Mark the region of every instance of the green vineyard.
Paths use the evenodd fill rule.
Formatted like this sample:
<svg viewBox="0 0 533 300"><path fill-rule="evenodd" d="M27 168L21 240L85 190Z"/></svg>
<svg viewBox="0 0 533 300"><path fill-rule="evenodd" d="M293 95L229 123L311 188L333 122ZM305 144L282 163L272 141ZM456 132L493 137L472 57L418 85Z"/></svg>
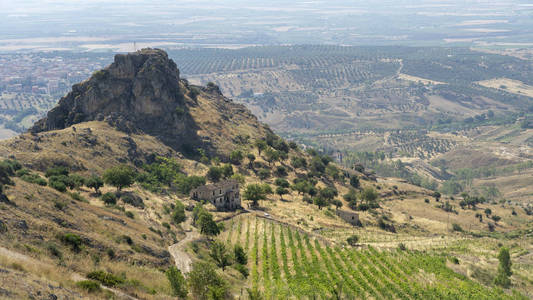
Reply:
<svg viewBox="0 0 533 300"><path fill-rule="evenodd" d="M227 230L220 238L229 244L239 244L244 247L248 254L248 266L250 270L247 285L253 289L257 289L263 294L265 299L523 299L520 295L509 295L500 290L486 287L454 272L446 266L447 257L408 250L387 250L381 251L371 247L358 249L346 248L331 245L327 242L291 227L258 217L242 216L227 223Z"/></svg>

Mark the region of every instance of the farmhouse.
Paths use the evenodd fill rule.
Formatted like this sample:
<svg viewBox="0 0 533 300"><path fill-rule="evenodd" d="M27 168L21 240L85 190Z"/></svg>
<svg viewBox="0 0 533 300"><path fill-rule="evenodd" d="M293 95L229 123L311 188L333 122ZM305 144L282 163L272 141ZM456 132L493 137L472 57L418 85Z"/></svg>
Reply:
<svg viewBox="0 0 533 300"><path fill-rule="evenodd" d="M201 186L191 191L190 194L191 199L199 201L200 200L208 201L216 207L220 211L234 210L241 207L239 188L239 183L235 180L226 180L213 184Z"/></svg>
<svg viewBox="0 0 533 300"><path fill-rule="evenodd" d="M355 226L359 225L360 222L359 219L358 213L353 212L349 211L341 210L336 210L336 214L345 221Z"/></svg>

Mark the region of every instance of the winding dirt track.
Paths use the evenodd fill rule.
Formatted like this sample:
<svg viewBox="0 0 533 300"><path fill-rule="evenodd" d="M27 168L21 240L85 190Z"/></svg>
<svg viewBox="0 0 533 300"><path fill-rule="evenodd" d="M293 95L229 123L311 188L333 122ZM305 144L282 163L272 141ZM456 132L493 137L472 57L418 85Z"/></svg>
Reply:
<svg viewBox="0 0 533 300"><path fill-rule="evenodd" d="M186 237L177 243L172 245L168 247L168 250L175 262L176 267L184 274L190 272L192 267L192 259L189 254L185 250L185 248L188 243L200 238L199 232L192 226L191 221L192 217L188 216L187 219L183 225L183 227L185 230Z"/></svg>

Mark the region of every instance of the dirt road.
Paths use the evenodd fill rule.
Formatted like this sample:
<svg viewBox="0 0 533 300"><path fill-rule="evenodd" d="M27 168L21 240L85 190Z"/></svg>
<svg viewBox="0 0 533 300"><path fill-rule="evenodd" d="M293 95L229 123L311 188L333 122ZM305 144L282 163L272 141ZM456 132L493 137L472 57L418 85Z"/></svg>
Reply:
<svg viewBox="0 0 533 300"><path fill-rule="evenodd" d="M196 228L193 227L191 223L191 217L189 216L183 225L185 231L186 237L177 243L172 245L168 247L168 250L175 262L176 267L184 274L190 272L192 267L192 259L188 253L185 250L188 243L200 238L200 235Z"/></svg>

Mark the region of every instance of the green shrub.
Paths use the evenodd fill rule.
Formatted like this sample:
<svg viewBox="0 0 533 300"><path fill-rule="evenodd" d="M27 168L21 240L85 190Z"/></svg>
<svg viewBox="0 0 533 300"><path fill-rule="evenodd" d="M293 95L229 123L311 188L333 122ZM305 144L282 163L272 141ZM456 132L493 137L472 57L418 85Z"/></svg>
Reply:
<svg viewBox="0 0 533 300"><path fill-rule="evenodd" d="M117 276L113 274L100 270L96 271L94 271L87 274L87 278L95 280L99 282L105 286L112 287L114 287L125 282L125 279Z"/></svg>
<svg viewBox="0 0 533 300"><path fill-rule="evenodd" d="M353 235L347 238L347 242L350 246L354 246L357 245L358 241L359 241L359 237L357 235Z"/></svg>
<svg viewBox="0 0 533 300"><path fill-rule="evenodd" d="M232 174L231 179L232 179L238 182L239 184L244 185L245 183L245 176L239 173L237 173L233 175Z"/></svg>
<svg viewBox="0 0 533 300"><path fill-rule="evenodd" d="M235 262L242 265L246 265L248 261L247 255L245 251L241 245L237 244L235 244L234 249L234 254Z"/></svg>
<svg viewBox="0 0 533 300"><path fill-rule="evenodd" d="M142 187L153 192L160 192L163 186L169 186L179 179L186 176L180 172L182 166L174 159L162 157L157 157L154 163L143 165L144 172L137 175L136 180L140 183Z"/></svg>
<svg viewBox="0 0 533 300"><path fill-rule="evenodd" d="M67 188L73 189L77 187L78 187L78 182L79 178L69 176L65 175L54 175L50 177L49 178L49 185L53 187L53 182L57 182L61 183Z"/></svg>
<svg viewBox="0 0 533 300"><path fill-rule="evenodd" d="M70 246L72 251L78 252L81 250L82 240L80 236L76 234L72 233L67 233L60 236L60 239L62 243L68 246Z"/></svg>
<svg viewBox="0 0 533 300"><path fill-rule="evenodd" d="M138 208L144 208L145 206L143 201L141 197L132 193L122 193L120 196L120 198L123 202L131 205Z"/></svg>
<svg viewBox="0 0 533 300"><path fill-rule="evenodd" d="M170 283L172 290L173 295L182 298L186 298L188 293L187 288L187 284L185 278L177 267L173 266L171 266L165 273L166 276Z"/></svg>
<svg viewBox="0 0 533 300"><path fill-rule="evenodd" d="M179 224L186 220L185 210L185 207L180 201L176 201L171 217L174 224Z"/></svg>
<svg viewBox="0 0 533 300"><path fill-rule="evenodd" d="M196 100L197 100L197 96L200 94L200 90L198 88L194 87L191 86L189 90L189 93L188 94L191 99Z"/></svg>
<svg viewBox="0 0 533 300"><path fill-rule="evenodd" d="M109 74L108 71L104 70L96 70L98 71L93 72L92 76L96 79L99 80L105 80Z"/></svg>
<svg viewBox="0 0 533 300"><path fill-rule="evenodd" d="M200 186L205 185L206 181L205 177L201 176L187 176L183 174L179 174L174 181L174 184L179 192L185 195L189 195L190 191Z"/></svg>
<svg viewBox="0 0 533 300"><path fill-rule="evenodd" d="M17 162L13 160L5 160L0 162L0 184L13 184L12 179L11 181L10 176L14 176L16 172L22 168L22 166Z"/></svg>
<svg viewBox="0 0 533 300"><path fill-rule="evenodd" d="M247 278L249 275L249 271L246 265L245 265L238 263L234 265L234 268L242 274L244 278Z"/></svg>
<svg viewBox="0 0 533 300"><path fill-rule="evenodd" d="M405 244L401 242L401 243L398 244L398 249L402 251L408 250L407 249L407 248Z"/></svg>
<svg viewBox="0 0 533 300"><path fill-rule="evenodd" d="M496 277L494 279L494 284L504 288L508 288L511 286L511 282L510 278L503 273L498 273Z"/></svg>
<svg viewBox="0 0 533 300"><path fill-rule="evenodd" d="M88 202L80 193L76 192L72 193L70 193L68 194L72 197L71 198L77 201L86 202Z"/></svg>
<svg viewBox="0 0 533 300"><path fill-rule="evenodd" d="M450 261L455 264L459 264L459 259L456 257L452 257L451 256Z"/></svg>
<svg viewBox="0 0 533 300"><path fill-rule="evenodd" d="M289 182L285 179L281 178L277 178L274 183L275 185L280 187L287 188L290 186Z"/></svg>
<svg viewBox="0 0 533 300"><path fill-rule="evenodd" d="M54 204L54 208L56 208L58 210L64 210L67 206L68 205L64 202L60 200L56 199L52 201L55 203Z"/></svg>
<svg viewBox="0 0 533 300"><path fill-rule="evenodd" d="M21 177L25 175L29 175L31 173L29 169L25 168L21 168L23 169L20 169L15 172L15 176L17 177Z"/></svg>
<svg viewBox="0 0 533 300"><path fill-rule="evenodd" d="M52 243L48 243L46 247L46 248L50 253L51 255L56 257L60 259L62 259L63 256L61 251L57 246L56 244Z"/></svg>
<svg viewBox="0 0 533 300"><path fill-rule="evenodd" d="M80 281L76 282L76 285L80 288L85 290L89 293L93 293L101 291L101 288L99 283L95 281L91 280L82 280L84 281Z"/></svg>
<svg viewBox="0 0 533 300"><path fill-rule="evenodd" d="M240 165L243 159L244 159L244 155L243 155L242 151L238 150L235 150L231 152L229 158L230 162L235 165Z"/></svg>
<svg viewBox="0 0 533 300"><path fill-rule="evenodd" d="M106 250L106 252L109 258L111 259L115 258L116 255L114 250L111 248L110 248Z"/></svg>
<svg viewBox="0 0 533 300"><path fill-rule="evenodd" d="M287 170L284 166L277 166L276 169L276 175L279 177L284 177L288 175Z"/></svg>
<svg viewBox="0 0 533 300"><path fill-rule="evenodd" d="M220 167L215 166L211 166L208 171L207 176L208 179L213 182L219 182L223 175L223 173Z"/></svg>
<svg viewBox="0 0 533 300"><path fill-rule="evenodd" d="M134 219L134 215L133 212L129 211L126 211L125 214L128 218Z"/></svg>
<svg viewBox="0 0 533 300"><path fill-rule="evenodd" d="M64 176L68 176L69 172L69 171L66 167L60 166L56 166L58 167L53 167L46 170L45 176L48 178L52 177L53 176L59 176L63 175Z"/></svg>
<svg viewBox="0 0 533 300"><path fill-rule="evenodd" d="M305 158L303 157L293 157L291 160L291 165L295 168L306 168L307 166L307 162Z"/></svg>
<svg viewBox="0 0 533 300"><path fill-rule="evenodd" d="M101 196L101 200L107 205L115 205L117 201L117 198L115 194L113 193L107 192L109 193L106 193Z"/></svg>
<svg viewBox="0 0 533 300"><path fill-rule="evenodd" d="M218 273L213 265L209 263L200 261L193 263L192 270L188 274L188 282L191 293L200 299L225 299L229 298L230 288L226 280ZM216 291L216 295L212 294Z"/></svg>
<svg viewBox="0 0 533 300"><path fill-rule="evenodd" d="M22 165L16 160L12 159L6 159L0 163L0 165L4 166L10 169L11 170L10 173L11 176L15 174L18 170L22 169Z"/></svg>
<svg viewBox="0 0 533 300"><path fill-rule="evenodd" d="M86 185L87 179L84 177L78 174L71 174L70 176L69 174L69 178L72 183L72 187L70 188L78 188L82 186Z"/></svg>
<svg viewBox="0 0 533 300"><path fill-rule="evenodd" d="M388 231L394 233L396 232L395 226L392 224L387 222L385 217L380 217L378 221L378 226L382 229L386 231Z"/></svg>
<svg viewBox="0 0 533 300"><path fill-rule="evenodd" d="M360 183L359 178L355 175L354 175L350 177L350 185L355 188L359 188L360 187Z"/></svg>
<svg viewBox="0 0 533 300"><path fill-rule="evenodd" d="M461 226L459 224L453 223L452 226L452 231L458 232L462 232L463 230Z"/></svg>
<svg viewBox="0 0 533 300"><path fill-rule="evenodd" d="M133 245L133 241L131 237L127 235L123 235L120 237L120 241L126 242L129 246Z"/></svg>
<svg viewBox="0 0 533 300"><path fill-rule="evenodd" d="M258 174L258 176L261 180L265 180L269 178L271 175L270 170L266 169L261 169L260 171L259 169L257 176Z"/></svg>
<svg viewBox="0 0 533 300"><path fill-rule="evenodd" d="M42 186L46 186L47 185L47 181L43 178L36 174L29 173L21 176L21 179L27 182L40 185Z"/></svg>
<svg viewBox="0 0 533 300"><path fill-rule="evenodd" d="M55 181L49 180L49 186L55 189L60 192L66 192L67 188L67 187L63 182L59 181Z"/></svg>
<svg viewBox="0 0 533 300"><path fill-rule="evenodd" d="M224 178L228 178L235 174L234 173L232 165L228 164L225 164L220 167L222 171Z"/></svg>

